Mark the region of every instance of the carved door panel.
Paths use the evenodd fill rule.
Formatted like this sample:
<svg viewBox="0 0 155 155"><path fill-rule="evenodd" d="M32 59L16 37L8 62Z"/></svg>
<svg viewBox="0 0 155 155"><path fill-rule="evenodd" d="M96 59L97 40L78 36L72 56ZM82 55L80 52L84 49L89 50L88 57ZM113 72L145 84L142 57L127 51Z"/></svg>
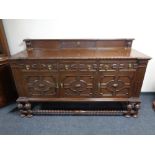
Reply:
<svg viewBox="0 0 155 155"><path fill-rule="evenodd" d="M55 74L43 73L42 74L38 73L24 73L23 75L24 81L25 91L28 97L57 97L58 95L58 76L55 72Z"/></svg>
<svg viewBox="0 0 155 155"><path fill-rule="evenodd" d="M94 78L93 73L87 73L81 72L83 73L77 72L79 73L75 72L71 72L73 73L61 73L60 82L61 82L60 85L61 85L60 94L61 97L75 97L79 98L86 97L93 97L94 85Z"/></svg>
<svg viewBox="0 0 155 155"><path fill-rule="evenodd" d="M130 97L132 92L131 87L132 89L134 74L135 76L135 72L131 72L133 71L129 72L103 72L99 74L98 85L98 91L99 97Z"/></svg>

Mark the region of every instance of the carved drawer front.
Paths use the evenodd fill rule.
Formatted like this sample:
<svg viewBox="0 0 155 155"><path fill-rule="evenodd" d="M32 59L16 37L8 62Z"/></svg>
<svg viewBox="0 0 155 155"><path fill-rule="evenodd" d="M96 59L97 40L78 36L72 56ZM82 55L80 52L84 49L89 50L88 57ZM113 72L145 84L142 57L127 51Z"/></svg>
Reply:
<svg viewBox="0 0 155 155"><path fill-rule="evenodd" d="M76 60L74 61L63 61L59 63L59 67L60 71L97 71L97 65L96 61L84 60Z"/></svg>
<svg viewBox="0 0 155 155"><path fill-rule="evenodd" d="M132 92L132 88L133 80L135 73L136 72L105 72L104 74L104 72L100 74L98 78L98 91L99 97L130 97Z"/></svg>
<svg viewBox="0 0 155 155"><path fill-rule="evenodd" d="M62 71L66 71L64 72L69 71L78 71L79 61L75 61L77 60L73 61L60 61L59 64L59 70Z"/></svg>
<svg viewBox="0 0 155 155"><path fill-rule="evenodd" d="M131 61L132 60L128 61L121 61L123 60L117 61L111 61L103 60L99 62L99 71L134 71L138 68L138 64L135 60Z"/></svg>
<svg viewBox="0 0 155 155"><path fill-rule="evenodd" d="M26 61L22 60L24 61L18 61L17 63L17 67L21 69L23 71L36 71L40 69L40 65L38 61L32 60L34 61Z"/></svg>
<svg viewBox="0 0 155 155"><path fill-rule="evenodd" d="M52 60L48 61L50 60L46 61L40 61L40 70L43 71L58 71L58 66L57 61Z"/></svg>
<svg viewBox="0 0 155 155"><path fill-rule="evenodd" d="M91 61L89 60L83 60L85 61L81 60L79 63L79 71L97 71L98 67L97 62L92 60Z"/></svg>
<svg viewBox="0 0 155 155"><path fill-rule="evenodd" d="M25 74L23 75L24 81L25 84L24 84L26 92L28 97L56 97L58 94L58 76L56 74L50 75L52 74L45 74L41 75L40 73L31 74L33 73L29 74L31 73L27 74Z"/></svg>
<svg viewBox="0 0 155 155"><path fill-rule="evenodd" d="M57 71L58 69L58 65L56 61L52 60L48 61L44 61L40 60L41 61L37 60L39 61L35 60L37 61L33 60L34 61L30 60L32 61L26 61L22 60L24 61L18 61L11 64L11 65L13 68L17 68L21 69L21 70L26 72L33 71L41 71L39 70L44 71Z"/></svg>
<svg viewBox="0 0 155 155"><path fill-rule="evenodd" d="M91 97L93 96L94 84L94 78L92 74L78 74L72 73L74 74L62 74L60 79L61 83L60 82L61 88L61 97L76 97L80 98L85 97Z"/></svg>

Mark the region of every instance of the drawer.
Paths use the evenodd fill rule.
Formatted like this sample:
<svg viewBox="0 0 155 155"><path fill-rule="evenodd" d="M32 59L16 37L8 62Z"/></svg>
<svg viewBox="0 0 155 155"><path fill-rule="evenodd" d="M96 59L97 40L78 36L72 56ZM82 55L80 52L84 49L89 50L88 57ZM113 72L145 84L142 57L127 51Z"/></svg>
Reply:
<svg viewBox="0 0 155 155"><path fill-rule="evenodd" d="M51 60L47 60L49 61L40 61L40 70L43 71L57 71L58 69L58 65L57 61Z"/></svg>
<svg viewBox="0 0 155 155"><path fill-rule="evenodd" d="M22 70L23 71L29 72L30 71L57 71L58 67L57 62L52 60L48 61L37 60L29 61L25 61L23 60L21 61L14 62L10 65L14 68L18 68Z"/></svg>
<svg viewBox="0 0 155 155"><path fill-rule="evenodd" d="M18 66L15 66L23 71L32 71L39 70L40 67L39 62L34 60L32 61L30 61L20 60L16 62L16 65Z"/></svg>
<svg viewBox="0 0 155 155"><path fill-rule="evenodd" d="M121 61L109 61L111 60L107 61L101 60L99 63L99 71L133 71L137 69L138 68L138 64L136 60L130 61L125 61L119 60Z"/></svg>
<svg viewBox="0 0 155 155"><path fill-rule="evenodd" d="M97 61L90 60L92 61L88 60L83 60L85 61L80 61L79 64L79 71L97 71L98 68Z"/></svg>
<svg viewBox="0 0 155 155"><path fill-rule="evenodd" d="M82 60L76 61L77 60L73 61L64 61L60 62L59 67L60 71L97 71L98 65L97 67L97 62L92 60Z"/></svg>
<svg viewBox="0 0 155 155"><path fill-rule="evenodd" d="M59 64L59 70L62 71L78 71L79 65L79 61L60 61Z"/></svg>

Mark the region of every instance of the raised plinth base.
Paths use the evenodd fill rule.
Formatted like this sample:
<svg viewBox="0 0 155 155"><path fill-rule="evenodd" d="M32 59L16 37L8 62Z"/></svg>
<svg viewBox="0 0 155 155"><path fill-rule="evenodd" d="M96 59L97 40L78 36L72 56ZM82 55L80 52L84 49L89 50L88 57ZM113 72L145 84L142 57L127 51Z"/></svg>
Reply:
<svg viewBox="0 0 155 155"><path fill-rule="evenodd" d="M137 98L122 99L116 98L117 99L111 98L113 99L105 98L96 98L90 99L86 98L82 99L72 98L67 99L63 98L57 99L59 98L51 98L45 99L31 98L20 97L17 101L19 110L22 117L30 117L33 115L113 115L123 115L127 117L137 117L139 109L140 109L140 100ZM36 108L36 104L38 108Z"/></svg>

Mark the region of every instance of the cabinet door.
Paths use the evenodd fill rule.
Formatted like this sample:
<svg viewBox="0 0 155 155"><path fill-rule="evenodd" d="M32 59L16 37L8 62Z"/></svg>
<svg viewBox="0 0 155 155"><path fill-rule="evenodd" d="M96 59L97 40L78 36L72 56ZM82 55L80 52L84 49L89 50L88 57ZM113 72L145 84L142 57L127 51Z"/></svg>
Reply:
<svg viewBox="0 0 155 155"><path fill-rule="evenodd" d="M103 72L99 74L98 79L98 93L99 97L130 97L132 92L132 88L131 90L133 84L133 80L135 73L134 71L127 72L123 71L125 72Z"/></svg>
<svg viewBox="0 0 155 155"><path fill-rule="evenodd" d="M40 72L36 73L38 72L32 73L33 72L29 73L24 73L23 76L25 91L28 97L57 97L58 95L58 76L56 72L55 74L49 73L42 73Z"/></svg>
<svg viewBox="0 0 155 155"><path fill-rule="evenodd" d="M83 73L77 72L79 73L75 72L70 73L72 72L68 73L61 73L60 78L60 83L61 87L60 92L60 97L75 97L79 98L86 97L93 97L94 87L94 77L93 73L89 73L81 72Z"/></svg>

